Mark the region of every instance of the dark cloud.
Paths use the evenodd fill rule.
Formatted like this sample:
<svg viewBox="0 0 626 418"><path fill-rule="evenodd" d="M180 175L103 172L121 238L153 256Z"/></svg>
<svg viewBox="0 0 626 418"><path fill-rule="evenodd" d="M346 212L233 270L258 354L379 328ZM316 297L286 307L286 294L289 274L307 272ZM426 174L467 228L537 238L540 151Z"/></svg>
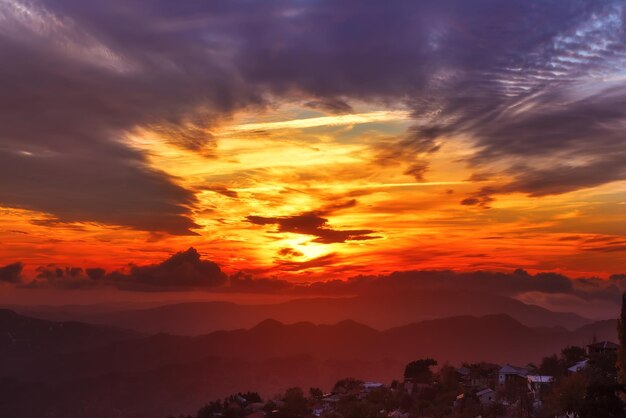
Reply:
<svg viewBox="0 0 626 418"><path fill-rule="evenodd" d="M2 282L16 284L21 283L22 279L21 275L23 268L23 264L20 262L16 262L0 267L0 283Z"/></svg>
<svg viewBox="0 0 626 418"><path fill-rule="evenodd" d="M492 187L483 187L478 191L472 194L471 196L464 199L460 202L462 205L471 206L479 206L485 208L489 208L489 204L495 200L492 195L498 192Z"/></svg>
<svg viewBox="0 0 626 418"><path fill-rule="evenodd" d="M309 212L298 215L282 217L278 217L248 216L246 219L250 222L257 225L278 225L278 232L285 232L315 236L314 242L327 244L334 243L340 243L353 240L366 240L379 238L372 235L375 231L366 229L348 230L336 230L328 227L328 219L321 217L317 212Z"/></svg>
<svg viewBox="0 0 626 418"><path fill-rule="evenodd" d="M105 3L46 0L25 3L5 2L0 7L0 53L5 64L0 67L0 178L12 179L0 188L0 204L48 212L62 222L98 222L157 232L189 234L196 226L189 217L196 200L192 192L178 185L177 180L148 165L145 155L122 142L125 135L144 127L166 135L175 144L212 158L216 144L209 129L239 109L265 105L267 97L293 99L333 113L349 111L351 102L359 100L386 106L409 106L415 117L414 126L400 139L380 151L376 163L401 164L405 172L421 181L432 153L439 151L442 142L458 137L471 138L478 151L467 160L478 172L488 169L512 178L511 183L468 198L465 203L487 206L493 194L521 192L534 196L556 194L624 179L626 94L621 77L625 54L624 9L622 1L456 0L338 2L329 0L296 3L279 0L254 3L238 1L182 2L113 0ZM318 239L329 242L351 239L344 232L328 230Z"/></svg>
<svg viewBox="0 0 626 418"><path fill-rule="evenodd" d="M318 268L336 264L339 259L336 253L331 253L325 255L304 261L284 260L278 262L278 264L282 270L293 271L300 271L313 268Z"/></svg>
<svg viewBox="0 0 626 418"><path fill-rule="evenodd" d="M22 286L28 288L39 288L84 289L114 287L121 290L144 291L170 291L194 289L204 289L222 286L227 282L228 277L216 263L202 259L199 253L193 247L188 250L176 253L164 261L158 264L142 266L131 265L127 271L114 271L107 273L105 269L97 267L84 269L75 267L42 266L37 268L37 277L32 281Z"/></svg>
<svg viewBox="0 0 626 418"><path fill-rule="evenodd" d="M106 270L102 268L96 267L94 268L87 268L86 267L85 272L87 276L88 277L93 280L100 280L104 278L106 273Z"/></svg>
<svg viewBox="0 0 626 418"><path fill-rule="evenodd" d="M293 284L286 280L266 278L253 278L251 275L240 272L233 275L229 278L228 287L229 291L244 293L275 293L295 288Z"/></svg>
<svg viewBox="0 0 626 418"><path fill-rule="evenodd" d="M351 113L353 110L351 106L344 100L332 97L317 100L309 101L305 105L313 109L317 109L333 114L344 114Z"/></svg>
<svg viewBox="0 0 626 418"><path fill-rule="evenodd" d="M237 81L221 63L228 66L219 56L224 51L211 50L207 42L201 41L206 34L167 29L168 12L163 8L161 18L154 7L118 3L120 7L44 1L25 4L5 3L1 6L0 53L8 64L0 67L0 109L0 177L10 179L0 190L0 204L48 212L64 222L89 221L126 226L142 230L187 234L196 226L190 219L190 208L196 201L193 193L177 185L175 179L149 166L141 153L122 143L123 137L140 126L171 134L170 139L183 147L199 151L212 148L213 139L203 131L208 123L244 103L255 101L252 90L239 88ZM170 25L183 17L184 10L172 11ZM144 14L148 9L156 13L151 16Z"/></svg>
<svg viewBox="0 0 626 418"><path fill-rule="evenodd" d="M352 241L376 239L381 237L373 235L376 231L367 229L353 230L336 230L329 227L328 223L328 219L323 217L342 210L351 208L357 205L356 199L348 199L350 200L329 203L317 210L296 215L280 217L268 217L251 215L246 218L249 222L258 225L278 225L277 232L286 232L307 235L316 236L313 242L328 244L333 243L340 243L348 241Z"/></svg>
<svg viewBox="0 0 626 418"><path fill-rule="evenodd" d="M340 280L336 279L309 283L300 283L277 277L257 277L245 272L239 272L227 277L218 264L203 259L193 247L172 256L158 264L142 266L131 266L128 271L115 271L107 273L101 268L60 267L53 265L38 267L37 278L27 283L23 283L20 274L23 267L21 263L14 263L0 268L0 281L8 282L22 288L44 288L79 289L114 288L130 291L169 291L199 289L210 292L273 293L285 293L301 295L359 295L411 291L456 291L479 292L516 297L531 294L572 297L586 301L608 301L617 303L626 289L626 274L615 274L607 279L595 278L572 278L553 272L543 272L531 274L521 268L511 272L428 270L402 271L384 275L361 275ZM276 260L280 270L298 272L308 269L337 265L342 260L335 252L304 261L289 259ZM484 254L477 253L468 256L478 258L485 258ZM265 274L273 272L269 269Z"/></svg>
<svg viewBox="0 0 626 418"><path fill-rule="evenodd" d="M83 269L79 267L66 267L62 268L54 265L50 265L46 266L41 266L37 268L37 278L48 279L77 278L83 276Z"/></svg>
<svg viewBox="0 0 626 418"><path fill-rule="evenodd" d="M379 294L383 292L424 291L455 291L482 292L515 297L532 293L551 295L566 295L576 297L582 300L605 300L615 302L620 300L622 292L626 290L626 282L621 275L614 275L611 279L589 278L573 279L560 274L547 272L533 275L519 269L511 273L479 271L462 273L444 270L430 270L395 272L389 275L373 276L358 276L345 281L337 280L314 283L302 291L325 294Z"/></svg>
<svg viewBox="0 0 626 418"><path fill-rule="evenodd" d="M424 180L424 176L429 168L429 164L426 158L440 149L440 144L436 143L437 136L436 132L430 132L421 128L414 126L405 133L404 137L394 143L374 146L377 150L375 161L376 163L383 166L394 166L400 164L406 165L405 174L414 177L416 181L420 182Z"/></svg>
<svg viewBox="0 0 626 418"><path fill-rule="evenodd" d="M77 290L92 289L97 287L99 284L89 278L91 277L85 275L85 270L79 267L64 266L50 265L36 267L36 278L29 282L19 285L19 287L34 289L45 288L55 288L67 290Z"/></svg>
<svg viewBox="0 0 626 418"><path fill-rule="evenodd" d="M424 176L427 171L428 171L428 165L425 163L415 163L411 165L405 170L404 174L409 175L415 178L416 181L420 182L424 180Z"/></svg>
<svg viewBox="0 0 626 418"><path fill-rule="evenodd" d="M278 255L282 256L283 257L299 257L304 255L303 253L299 251L289 247L284 247L286 248L282 248L278 251Z"/></svg>
<svg viewBox="0 0 626 418"><path fill-rule="evenodd" d="M227 187L220 185L216 185L208 187L207 186L207 190L209 190L227 197L236 198L238 198L238 194L236 191L228 189Z"/></svg>
<svg viewBox="0 0 626 418"><path fill-rule="evenodd" d="M161 263L155 265L141 266L132 266L129 273L112 272L105 278L121 288L126 288L130 290L174 290L182 288L206 288L215 287L225 284L227 280L227 276L216 263L206 260L202 260L200 255L194 247L175 254Z"/></svg>

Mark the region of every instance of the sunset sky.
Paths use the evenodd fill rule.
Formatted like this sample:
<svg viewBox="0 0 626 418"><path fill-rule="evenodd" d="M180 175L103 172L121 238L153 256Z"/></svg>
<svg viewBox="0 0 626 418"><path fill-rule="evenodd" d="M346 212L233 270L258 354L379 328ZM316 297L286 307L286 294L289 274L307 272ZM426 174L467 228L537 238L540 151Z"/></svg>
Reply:
<svg viewBox="0 0 626 418"><path fill-rule="evenodd" d="M63 269L58 279L92 281L100 273L70 272L72 268L104 269L103 275L156 264L192 247L228 275L243 272L250 277L306 282L415 270L556 272L571 277L608 277L626 272L626 5L621 1L438 0L434 1L138 1L0 0L0 267L1 290L47 279L49 270Z"/></svg>

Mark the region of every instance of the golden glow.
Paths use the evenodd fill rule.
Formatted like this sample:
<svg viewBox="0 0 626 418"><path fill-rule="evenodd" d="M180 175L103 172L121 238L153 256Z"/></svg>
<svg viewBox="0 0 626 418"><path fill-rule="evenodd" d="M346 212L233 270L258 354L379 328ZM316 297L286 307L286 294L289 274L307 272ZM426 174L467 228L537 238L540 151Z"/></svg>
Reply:
<svg viewBox="0 0 626 418"><path fill-rule="evenodd" d="M53 263L62 265L99 266L122 269L128 262L142 264L160 261L173 252L192 246L230 272L246 270L254 273L303 280L339 278L357 274L383 273L395 270L434 268L508 270L521 267L531 271L554 270L573 275L605 275L626 269L625 253L608 253L584 240L596 237L618 237L626 235L625 220L626 183L617 183L557 196L534 198L519 194L498 196L489 210L458 204L471 193L508 180L494 177L487 181L468 181L473 173L463 161L472 152L472 143L459 137L440 143L440 151L428 157L430 167L421 183L404 174L411 162L400 159L384 164L377 163L378 156L400 138L410 124L408 112L370 110L348 115L326 116L290 107L277 109L270 114L236 114L230 125L207 131L207 152L183 149L159 129L138 129L127 136L128 143L145 154L151 166L169 174L184 187L195 192L199 204L192 211L198 235L181 237L134 231L110 225L57 223L47 214L14 209L1 209L0 234L4 250L0 262L22 261L31 266ZM372 230L371 238L328 243L316 242L317 236L279 231L277 224L257 225L247 220L250 215L275 218L295 216L311 212L328 221L322 228L334 231Z"/></svg>
<svg viewBox="0 0 626 418"><path fill-rule="evenodd" d="M399 120L409 120L411 113L404 111L377 111L366 113L306 118L283 121L255 123L251 123L234 126L226 130L225 134L240 132L282 129L302 129L325 126L353 125L358 124Z"/></svg>

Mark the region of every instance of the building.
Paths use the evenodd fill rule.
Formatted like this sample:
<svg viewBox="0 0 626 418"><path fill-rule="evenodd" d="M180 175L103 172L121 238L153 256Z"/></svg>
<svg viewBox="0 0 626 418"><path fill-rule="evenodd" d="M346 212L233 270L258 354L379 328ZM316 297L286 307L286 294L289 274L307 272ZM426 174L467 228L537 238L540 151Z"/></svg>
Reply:
<svg viewBox="0 0 626 418"><path fill-rule="evenodd" d="M568 368L568 371L572 373L575 373L580 371L586 367L587 367L589 360L587 359L580 361Z"/></svg>
<svg viewBox="0 0 626 418"><path fill-rule="evenodd" d="M513 382L518 383L526 380L526 376L529 374L530 370L525 367L518 367L507 364L499 368L498 377L498 385L503 386Z"/></svg>
<svg viewBox="0 0 626 418"><path fill-rule="evenodd" d="M476 395L478 398L481 404L485 406L491 404L495 401L496 397L496 393L493 389L489 388L487 388L477 392Z"/></svg>
<svg viewBox="0 0 626 418"><path fill-rule="evenodd" d="M362 385L363 390L368 391L368 392L377 389L385 387L383 383L375 382L363 382Z"/></svg>
<svg viewBox="0 0 626 418"><path fill-rule="evenodd" d="M595 355L602 354L610 352L617 352L619 348L618 344L608 341L600 341L602 342L597 342L587 345L587 350L589 356Z"/></svg>
<svg viewBox="0 0 626 418"><path fill-rule="evenodd" d="M536 398L540 398L545 393L549 386L554 380L554 376L542 375L526 375L529 392Z"/></svg>

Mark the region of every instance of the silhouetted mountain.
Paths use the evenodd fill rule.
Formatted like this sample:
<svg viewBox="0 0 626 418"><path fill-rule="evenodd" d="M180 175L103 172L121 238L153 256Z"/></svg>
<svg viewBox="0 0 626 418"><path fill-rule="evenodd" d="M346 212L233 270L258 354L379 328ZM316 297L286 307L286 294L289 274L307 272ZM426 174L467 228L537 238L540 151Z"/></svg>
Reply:
<svg viewBox="0 0 626 418"><path fill-rule="evenodd" d="M294 385L330 387L337 379L348 376L364 379L388 381L401 376L404 365L413 359L427 357L454 364L482 361L523 364L534 362L569 345L584 345L594 338L616 340L616 321L604 321L569 331L562 328L531 328L507 315L491 315L482 317L463 316L425 321L381 331L348 319L333 325L316 325L310 322L300 322L287 325L272 319L264 320L248 330L219 331L196 337L161 334L139 337L124 331L72 323L69 338L80 343L71 349L62 345L45 357L35 354L30 361L22 357L18 367L4 367L0 382L0 416L25 417L100 417L115 416L127 418L162 416L168 413L192 412L207 400L241 390L255 390L267 396ZM68 329L67 323L55 324L3 312L4 323L28 325L11 329ZM83 340L95 338L96 329L105 334L97 348ZM33 404L26 399L37 399Z"/></svg>
<svg viewBox="0 0 626 418"><path fill-rule="evenodd" d="M95 348L116 341L139 337L141 334L134 331L104 326L94 325L77 322L55 322L31 318L20 315L10 310L0 309L0 358L0 376L5 375L11 370L19 370L23 361L32 362L38 359L43 359L66 353Z"/></svg>
<svg viewBox="0 0 626 418"><path fill-rule="evenodd" d="M352 321L346 321L333 325L316 325L307 321L286 325L274 320L266 320L248 330L218 331L202 336L192 337L158 334L143 338L123 339L91 349L57 355L53 361L39 360L14 372L11 376L29 379L41 379L51 381L65 381L117 372L142 372L163 366L198 361L209 356L260 361L276 357L307 355L339 361L393 359L402 363L416 357L427 356L453 363L465 361L483 361L525 363L539 360L543 355L557 352L566 345L585 345L594 337L615 340L615 321L605 321L573 331L536 329L525 326L507 315L494 315L479 318L466 316L425 321L383 331L379 331Z"/></svg>
<svg viewBox="0 0 626 418"><path fill-rule="evenodd" d="M495 314L507 314L528 326L558 326L574 329L593 321L572 313L553 312L538 306L526 304L508 297L482 293L431 291L433 292L387 293L346 298L323 298L301 299L270 305L243 305L227 302L199 302L175 304L152 308L74 316L74 318L86 322L126 327L148 333L163 332L180 335L199 335L218 330L248 328L266 318L273 318L285 322L308 321L319 324L330 324L349 319L380 329L384 329L419 321L463 315L480 316ZM54 313L47 311L35 315L54 318Z"/></svg>

